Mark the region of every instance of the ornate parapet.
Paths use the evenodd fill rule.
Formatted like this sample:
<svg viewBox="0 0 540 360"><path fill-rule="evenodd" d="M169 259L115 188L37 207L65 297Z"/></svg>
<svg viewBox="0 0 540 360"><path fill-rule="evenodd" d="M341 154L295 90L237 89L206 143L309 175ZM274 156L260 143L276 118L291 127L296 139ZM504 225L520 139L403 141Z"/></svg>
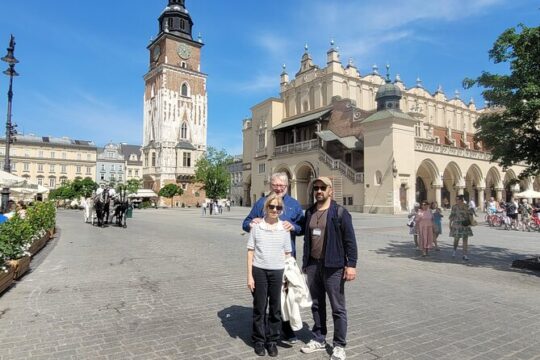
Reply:
<svg viewBox="0 0 540 360"><path fill-rule="evenodd" d="M438 144L428 140L424 140L416 138L415 141L415 151L433 153L445 155L479 160L490 161L491 159L491 154L492 153L462 148L459 148L454 146Z"/></svg>

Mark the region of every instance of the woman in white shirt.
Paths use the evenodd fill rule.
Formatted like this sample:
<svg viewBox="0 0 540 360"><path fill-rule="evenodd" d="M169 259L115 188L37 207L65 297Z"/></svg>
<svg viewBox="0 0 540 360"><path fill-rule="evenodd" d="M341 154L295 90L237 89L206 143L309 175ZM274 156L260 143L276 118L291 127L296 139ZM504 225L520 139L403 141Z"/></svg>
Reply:
<svg viewBox="0 0 540 360"><path fill-rule="evenodd" d="M262 221L252 225L247 246L247 285L253 296L253 324L252 337L255 353L260 356L264 356L267 349L268 355L274 357L278 355L277 344L280 335L281 323L281 290L286 256L290 256L292 250L289 232L285 230L279 216L283 209L283 200L273 193L268 196L264 206L265 215ZM269 308L268 317L268 334L266 333L267 325L265 321L267 303Z"/></svg>

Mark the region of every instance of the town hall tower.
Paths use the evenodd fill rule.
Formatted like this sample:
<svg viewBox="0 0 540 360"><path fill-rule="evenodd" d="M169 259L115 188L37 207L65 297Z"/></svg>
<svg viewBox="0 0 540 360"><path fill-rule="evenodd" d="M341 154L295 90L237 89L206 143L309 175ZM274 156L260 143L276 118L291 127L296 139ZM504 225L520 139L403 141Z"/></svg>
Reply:
<svg viewBox="0 0 540 360"><path fill-rule="evenodd" d="M193 22L183 0L169 0L168 4L159 17L159 31L157 37L148 45L149 55L149 71L145 74L143 145L143 173L144 187L152 189L157 192L160 188L169 183L176 183L182 187L186 195L198 192L193 183L194 165L207 149L207 102L206 83L207 75L201 72L201 50L203 46L201 38L194 40L192 36Z"/></svg>

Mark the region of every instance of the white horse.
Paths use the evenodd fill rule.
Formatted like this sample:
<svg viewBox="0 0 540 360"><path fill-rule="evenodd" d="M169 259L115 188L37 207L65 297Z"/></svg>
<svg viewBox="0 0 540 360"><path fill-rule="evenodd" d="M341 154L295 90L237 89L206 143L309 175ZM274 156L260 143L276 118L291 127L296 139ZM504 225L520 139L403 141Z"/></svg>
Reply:
<svg viewBox="0 0 540 360"><path fill-rule="evenodd" d="M93 223L93 216L95 211L94 206L94 202L92 197L89 197L84 199L84 219L85 223Z"/></svg>

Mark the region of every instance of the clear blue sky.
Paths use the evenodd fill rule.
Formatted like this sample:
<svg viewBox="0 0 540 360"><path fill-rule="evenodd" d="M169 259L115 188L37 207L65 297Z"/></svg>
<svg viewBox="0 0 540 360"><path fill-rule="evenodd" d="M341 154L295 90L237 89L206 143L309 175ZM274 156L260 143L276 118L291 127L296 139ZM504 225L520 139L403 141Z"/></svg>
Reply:
<svg viewBox="0 0 540 360"><path fill-rule="evenodd" d="M482 70L507 72L507 67L490 63L487 53L497 36L504 30L519 23L538 27L540 16L538 0L386 0L293 0L252 1L185 0L194 21L194 38L200 32L204 40L202 71L208 74L209 114L208 144L233 154L242 153L242 119L250 116L250 107L271 96L278 96L281 65L285 63L290 75L297 73L306 42L316 63L324 67L330 39L335 39L345 65L351 56L363 76L369 73L374 63L383 71L386 63L390 63L392 74L399 73L407 88L414 86L416 78L420 77L428 91L434 92L440 83L449 98L457 88L466 102L472 95L478 106L484 106L479 89L464 91L461 86L462 78L478 76ZM4 56L11 32L16 36L16 57L21 61L15 69L22 75L14 81L13 120L26 133L92 140L101 146L110 141L138 144L142 142L142 104L144 83L142 78L148 67L147 45L158 29L157 19L168 0L49 0L2 0L0 16L0 55ZM5 123L7 77L0 74L0 125Z"/></svg>

